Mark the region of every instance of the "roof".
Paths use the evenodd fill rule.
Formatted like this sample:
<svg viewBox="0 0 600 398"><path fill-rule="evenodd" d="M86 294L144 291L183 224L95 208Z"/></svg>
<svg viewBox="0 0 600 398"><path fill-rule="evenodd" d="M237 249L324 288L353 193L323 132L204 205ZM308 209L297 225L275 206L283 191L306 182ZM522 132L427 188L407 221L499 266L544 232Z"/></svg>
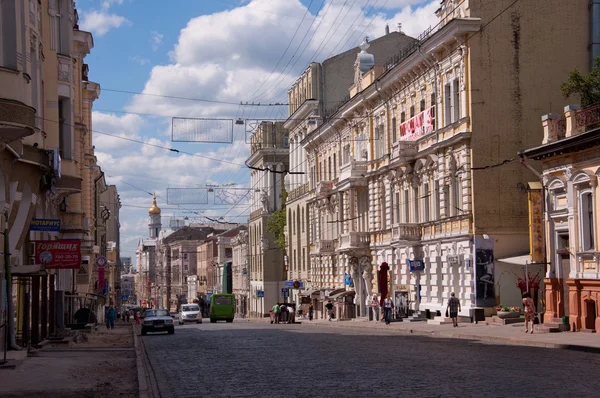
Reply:
<svg viewBox="0 0 600 398"><path fill-rule="evenodd" d="M540 160L548 157L557 156L568 153L577 152L581 150L596 146L600 146L600 127L574 136L568 137L546 144L519 152L519 156L523 157L524 156L536 160Z"/></svg>

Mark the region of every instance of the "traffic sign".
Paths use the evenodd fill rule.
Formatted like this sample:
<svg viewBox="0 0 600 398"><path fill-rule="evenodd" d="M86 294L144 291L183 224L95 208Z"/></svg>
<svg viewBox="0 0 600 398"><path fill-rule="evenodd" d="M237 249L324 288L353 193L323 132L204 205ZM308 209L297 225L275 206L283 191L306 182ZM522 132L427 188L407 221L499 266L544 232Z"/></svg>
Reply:
<svg viewBox="0 0 600 398"><path fill-rule="evenodd" d="M283 294L287 294L289 291L289 289L287 288L282 288L281 291Z"/></svg>
<svg viewBox="0 0 600 398"><path fill-rule="evenodd" d="M106 265L108 261L106 257L104 256L98 256L95 262L97 267L100 268L104 268Z"/></svg>
<svg viewBox="0 0 600 398"><path fill-rule="evenodd" d="M259 290L255 293L257 294L257 298L264 298L264 292L263 290Z"/></svg>

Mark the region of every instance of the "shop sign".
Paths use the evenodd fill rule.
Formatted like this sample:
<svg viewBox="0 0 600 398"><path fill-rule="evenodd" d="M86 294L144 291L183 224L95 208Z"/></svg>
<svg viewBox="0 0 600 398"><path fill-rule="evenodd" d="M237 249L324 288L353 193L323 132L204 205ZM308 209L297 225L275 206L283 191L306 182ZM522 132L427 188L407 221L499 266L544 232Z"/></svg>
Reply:
<svg viewBox="0 0 600 398"><path fill-rule="evenodd" d="M424 264L423 260L408 260L409 271L411 272L418 271L424 271L425 264Z"/></svg>
<svg viewBox="0 0 600 398"><path fill-rule="evenodd" d="M61 228L61 224L60 220L50 219L32 219L29 228L30 231L47 232L60 232Z"/></svg>
<svg viewBox="0 0 600 398"><path fill-rule="evenodd" d="M399 126L400 134L400 140L407 141L413 141L421 137L434 131L433 122L433 107L430 107L406 121Z"/></svg>
<svg viewBox="0 0 600 398"><path fill-rule="evenodd" d="M81 241L76 239L63 239L61 240L48 240L36 241L35 244L36 262L43 265L47 269L79 269L81 265Z"/></svg>
<svg viewBox="0 0 600 398"><path fill-rule="evenodd" d="M544 248L544 235L543 202L543 195L541 189L537 189L528 191L529 211L530 253L531 261L538 263L544 262L545 257Z"/></svg>

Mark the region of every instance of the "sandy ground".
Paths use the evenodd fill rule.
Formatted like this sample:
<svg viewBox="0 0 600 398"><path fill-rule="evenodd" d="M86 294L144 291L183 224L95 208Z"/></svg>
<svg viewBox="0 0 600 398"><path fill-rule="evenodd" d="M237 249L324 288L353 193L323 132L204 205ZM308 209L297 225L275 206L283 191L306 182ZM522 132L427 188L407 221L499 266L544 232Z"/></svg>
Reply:
<svg viewBox="0 0 600 398"><path fill-rule="evenodd" d="M63 398L78 397L138 397L136 361L131 327L119 327L109 331L100 329L91 335L89 341L55 348L45 347L38 351L34 357L27 359L13 370L0 370L0 394L1 398L24 397L59 397Z"/></svg>

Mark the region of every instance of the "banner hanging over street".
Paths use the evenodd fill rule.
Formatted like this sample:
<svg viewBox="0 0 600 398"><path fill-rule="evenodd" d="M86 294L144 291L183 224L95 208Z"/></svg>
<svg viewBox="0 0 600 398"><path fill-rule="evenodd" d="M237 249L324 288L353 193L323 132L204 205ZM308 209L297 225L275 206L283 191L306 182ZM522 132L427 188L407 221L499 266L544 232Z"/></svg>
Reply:
<svg viewBox="0 0 600 398"><path fill-rule="evenodd" d="M81 241L74 239L63 239L61 240L44 240L35 242L35 254L36 262L43 265L47 269L79 269L81 265Z"/></svg>

